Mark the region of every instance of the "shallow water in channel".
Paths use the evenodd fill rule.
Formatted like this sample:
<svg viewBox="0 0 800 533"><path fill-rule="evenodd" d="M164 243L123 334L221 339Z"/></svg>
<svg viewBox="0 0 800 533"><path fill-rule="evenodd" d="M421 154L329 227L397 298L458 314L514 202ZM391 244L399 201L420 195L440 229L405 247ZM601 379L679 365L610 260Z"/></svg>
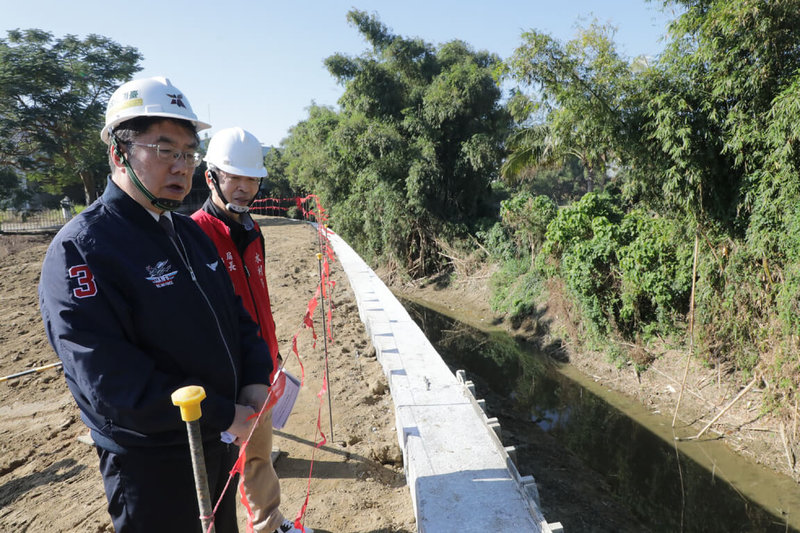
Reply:
<svg viewBox="0 0 800 533"><path fill-rule="evenodd" d="M789 479L732 452L720 440L676 441L669 416L651 412L636 401L602 387L568 365L559 365L529 345L517 342L504 332L484 332L417 303L401 301L453 372L464 369L468 379L476 383L477 397L485 400L487 416L499 418L505 446L515 445L518 469L522 475L532 474L537 480L552 477L555 461L543 461L542 439L556 440L558 454L577 458L567 467L558 464L562 477L581 479L599 476L600 481L592 486L591 498L606 498L616 506L622 506L634 519L622 529L674 532L800 532L800 486ZM544 513L549 522L562 521L566 532L614 530L592 523L592 516L576 520ZM566 514L571 507L554 502L541 483L539 489L544 511L547 506ZM560 483L548 481L547 485L557 487ZM555 498L563 494L554 489Z"/></svg>

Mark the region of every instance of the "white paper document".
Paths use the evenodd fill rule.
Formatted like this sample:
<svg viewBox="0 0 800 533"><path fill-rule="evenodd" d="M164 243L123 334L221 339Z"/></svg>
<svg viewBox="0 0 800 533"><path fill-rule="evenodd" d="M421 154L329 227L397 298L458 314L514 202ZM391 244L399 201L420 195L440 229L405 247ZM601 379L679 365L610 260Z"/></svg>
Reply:
<svg viewBox="0 0 800 533"><path fill-rule="evenodd" d="M274 386L279 385L281 379L286 381L283 387L283 393L278 400L272 410L272 424L274 429L279 429L283 428L292 410L296 400L300 386L300 381L291 374L283 369L281 369L276 376Z"/></svg>

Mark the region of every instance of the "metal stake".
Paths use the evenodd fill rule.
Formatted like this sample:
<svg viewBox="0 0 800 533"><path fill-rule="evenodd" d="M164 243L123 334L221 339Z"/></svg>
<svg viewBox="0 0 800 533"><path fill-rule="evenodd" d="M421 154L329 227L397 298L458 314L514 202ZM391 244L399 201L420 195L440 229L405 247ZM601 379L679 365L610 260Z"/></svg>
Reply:
<svg viewBox="0 0 800 533"><path fill-rule="evenodd" d="M0 382L30 374L40 372L51 368L55 368L61 366L63 362L54 363L34 368L24 371L2 377L0 377Z"/></svg>
<svg viewBox="0 0 800 533"><path fill-rule="evenodd" d="M212 508L200 428L198 420L202 416L200 403L207 396L202 386L187 386L174 391L171 396L173 404L180 407L181 417L186 423L192 461L195 484L200 511L200 517L204 533L215 533Z"/></svg>
<svg viewBox="0 0 800 533"><path fill-rule="evenodd" d="M325 290L324 281L322 273L322 253L317 253L321 291L321 310L323 327L323 331L325 371L327 390L329 413L330 431L330 439L332 443L334 440L332 416L331 397L330 378L328 370L327 328L326 325L325 302Z"/></svg>

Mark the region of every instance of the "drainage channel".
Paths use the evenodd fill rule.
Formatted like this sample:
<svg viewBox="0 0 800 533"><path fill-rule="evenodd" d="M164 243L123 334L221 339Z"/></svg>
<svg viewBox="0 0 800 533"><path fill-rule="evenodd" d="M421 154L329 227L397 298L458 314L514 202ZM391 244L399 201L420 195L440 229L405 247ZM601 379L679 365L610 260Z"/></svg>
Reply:
<svg viewBox="0 0 800 533"><path fill-rule="evenodd" d="M790 480L733 453L719 441L676 443L671 433L671 418L650 412L638 403L598 386L567 365L560 369L546 356L500 332L486 333L417 303L400 300L453 372L462 368L477 388L477 397L485 398L487 415L500 419L504 443L515 446L518 471L535 476L544 516L558 517L567 533L583 531L602 532L668 531L673 532L797 532L800 519L800 487Z"/></svg>

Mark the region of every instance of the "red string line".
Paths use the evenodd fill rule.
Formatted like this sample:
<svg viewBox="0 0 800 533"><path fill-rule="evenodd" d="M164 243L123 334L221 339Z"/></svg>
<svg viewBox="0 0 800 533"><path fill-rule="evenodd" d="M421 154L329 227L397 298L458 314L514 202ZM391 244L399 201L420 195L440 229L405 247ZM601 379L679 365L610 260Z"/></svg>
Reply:
<svg viewBox="0 0 800 533"><path fill-rule="evenodd" d="M256 200L250 208L254 213L267 212L272 210L287 211L289 207L268 204L294 203L302 215L304 219L317 222L318 233L325 257L323 263L322 276L313 296L309 301L299 329L292 337L291 351L295 354L301 369L301 388L305 378L304 368L297 346L297 339L304 328L311 328L313 341L312 348L316 348L317 335L314 327L313 316L318 305L320 296L330 302L327 311L327 326L325 334L333 341L331 324L333 307L332 293L336 283L330 279L330 269L329 262L335 261L335 256L328 238L329 229L327 225L328 218L317 196L310 194L305 197L283 198L264 198ZM246 450L256 426L260 421L265 412L272 408L284 392L286 375L276 372L276 380L269 389L267 398L259 411L250 416L247 420L256 419L246 440L241 444L238 457L230 471L225 485L210 517L200 516L201 520L210 519L210 524L206 533L210 532L218 508L235 474L244 475L244 465L246 461ZM321 427L321 419L322 399L327 391L328 376L327 371L323 370L322 388L317 394L319 401L315 440L318 434L321 438L312 451L305 501L294 520L294 526L305 533L302 523L309 502L311 490L311 482L316 451L328 441ZM248 533L253 533L252 522L253 514L244 492L244 487L240 484L241 500L249 516L247 527ZM313 199L316 208L307 208Z"/></svg>

